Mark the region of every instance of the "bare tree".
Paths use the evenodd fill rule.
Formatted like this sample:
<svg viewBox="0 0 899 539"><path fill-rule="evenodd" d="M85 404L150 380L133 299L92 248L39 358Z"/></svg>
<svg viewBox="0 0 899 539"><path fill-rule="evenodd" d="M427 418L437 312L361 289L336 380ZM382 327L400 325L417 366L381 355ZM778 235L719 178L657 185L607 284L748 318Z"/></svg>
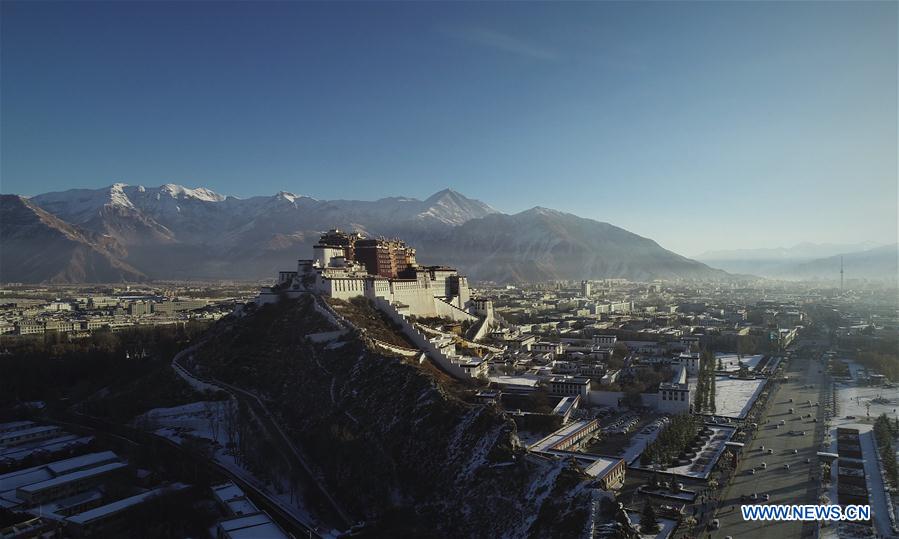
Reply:
<svg viewBox="0 0 899 539"><path fill-rule="evenodd" d="M219 409L220 405L218 402L208 401L203 401L203 408L214 442L218 443L219 439L218 435L220 422Z"/></svg>
<svg viewBox="0 0 899 539"><path fill-rule="evenodd" d="M239 428L239 416L236 404L233 399L229 399L225 405L224 414L225 431L227 438L227 445L230 450L236 451L237 447Z"/></svg>

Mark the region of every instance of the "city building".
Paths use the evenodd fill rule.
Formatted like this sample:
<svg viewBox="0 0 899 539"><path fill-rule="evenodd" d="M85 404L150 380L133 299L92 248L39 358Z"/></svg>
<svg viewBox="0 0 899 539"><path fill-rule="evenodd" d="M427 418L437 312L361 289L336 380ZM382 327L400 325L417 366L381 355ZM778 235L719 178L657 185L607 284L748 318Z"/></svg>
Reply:
<svg viewBox="0 0 899 539"><path fill-rule="evenodd" d="M582 296L589 298L592 293L592 287L590 281L585 280L581 282L581 292Z"/></svg>
<svg viewBox="0 0 899 539"><path fill-rule="evenodd" d="M657 410L664 413L678 414L689 412L692 400L686 367L682 365L675 367L675 372L670 382L659 383L658 398L656 405Z"/></svg>
<svg viewBox="0 0 899 539"><path fill-rule="evenodd" d="M554 395L571 396L579 395L583 399L587 399L590 390L591 382L590 378L585 377L567 376L553 376L547 381L547 385L549 393Z"/></svg>
<svg viewBox="0 0 899 539"><path fill-rule="evenodd" d="M692 376L698 374L700 365L700 352L686 352L680 354L673 359L672 364L675 365L681 365L685 367L688 375Z"/></svg>

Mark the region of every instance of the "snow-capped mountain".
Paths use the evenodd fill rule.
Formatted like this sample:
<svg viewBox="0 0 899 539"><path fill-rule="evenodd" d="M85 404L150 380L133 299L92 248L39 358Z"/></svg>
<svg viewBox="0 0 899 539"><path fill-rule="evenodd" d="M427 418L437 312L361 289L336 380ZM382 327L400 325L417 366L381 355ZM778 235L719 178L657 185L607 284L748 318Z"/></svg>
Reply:
<svg viewBox="0 0 899 539"><path fill-rule="evenodd" d="M335 227L358 230L370 235L399 236L410 230L450 227L497 212L488 205L448 189L439 192L424 200L405 197L386 198L374 201L337 200L327 201L283 191L271 196L260 196L243 199L222 195L206 188L189 188L170 183L156 187L134 186L117 183L102 189L79 189L41 194L30 199L32 203L63 220L85 230L113 238L128 250L125 259L156 277L226 276L247 277L268 275L274 268L288 264L316 241L320 232Z"/></svg>
<svg viewBox="0 0 899 539"><path fill-rule="evenodd" d="M297 257L306 256L322 231L335 227L362 232L370 236L400 237L417 248L422 262L452 264L473 278L501 281L625 277L638 279L662 277L717 278L725 274L661 248L655 242L610 225L538 207L512 216L500 213L487 204L446 188L423 200L406 197L390 197L373 201L323 200L283 191L273 195L243 199L219 194L205 188L188 188L170 183L155 188L117 183L102 189L77 189L34 196L30 203L85 231L111 240L122 248L121 260L154 278L267 278L279 269L294 267Z"/></svg>
<svg viewBox="0 0 899 539"><path fill-rule="evenodd" d="M112 226L101 217L112 214L117 218L132 218L174 240L219 243L223 236L240 237L241 233L259 227L286 229L292 227L320 229L325 219L335 220L335 224L360 226L386 232L400 223L411 221L432 225L456 225L497 211L481 201L469 199L450 189L442 190L423 201L413 198L395 197L369 201L342 200L326 201L282 191L270 197L255 197L244 199L224 196L202 187L193 189L173 184L167 184L154 188L116 183L106 188L94 190L79 189L38 195L30 199L37 205L69 222L114 235L121 226ZM130 244L132 239L122 237Z"/></svg>
<svg viewBox="0 0 899 539"><path fill-rule="evenodd" d="M728 277L726 273L666 250L653 241L609 224L542 207L535 208L513 215L493 214L447 230L442 235L422 239L419 259L425 263L449 259L469 274L484 280L505 281L535 281L555 279L573 279L619 277L641 280L681 278L717 280Z"/></svg>

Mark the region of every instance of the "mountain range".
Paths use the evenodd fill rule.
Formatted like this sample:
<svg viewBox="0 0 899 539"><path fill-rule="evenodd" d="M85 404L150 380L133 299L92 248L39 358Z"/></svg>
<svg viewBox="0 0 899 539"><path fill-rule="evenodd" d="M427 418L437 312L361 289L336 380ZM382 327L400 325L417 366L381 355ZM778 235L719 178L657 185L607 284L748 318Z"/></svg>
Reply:
<svg viewBox="0 0 899 539"><path fill-rule="evenodd" d="M878 279L896 280L899 270L897 244L881 245L870 242L851 244L828 244L803 243L786 248L743 249L705 252L694 257L709 265L735 273L743 273L772 278L795 280L838 280L841 261L847 278Z"/></svg>
<svg viewBox="0 0 899 539"><path fill-rule="evenodd" d="M155 188L117 183L102 189L79 189L41 194L27 199L14 195L4 195L0 239L5 256L0 257L0 281L100 282L151 279L239 279L268 278L278 270L294 267L297 258L306 257L322 231L333 228L357 230L369 236L399 237L418 249L420 263L453 265L473 279L502 282L619 277L641 280L658 278L723 279L728 274L662 248L658 243L609 224L541 207L510 215L447 188L423 200L395 196L374 201L322 200L286 192L243 199L219 194L205 188L191 189L169 183Z"/></svg>

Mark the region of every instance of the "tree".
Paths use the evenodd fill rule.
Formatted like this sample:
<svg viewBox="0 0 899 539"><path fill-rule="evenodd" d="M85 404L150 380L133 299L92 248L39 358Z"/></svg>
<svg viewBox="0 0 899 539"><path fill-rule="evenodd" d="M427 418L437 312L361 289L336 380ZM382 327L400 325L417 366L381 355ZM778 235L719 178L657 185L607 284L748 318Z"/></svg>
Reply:
<svg viewBox="0 0 899 539"><path fill-rule="evenodd" d="M655 511L650 502L648 500L644 505L640 521L640 530L641 534L657 534L660 530L658 519Z"/></svg>
<svg viewBox="0 0 899 539"><path fill-rule="evenodd" d="M217 402L207 401L203 401L202 405L204 410L204 414L207 420L209 428L215 443L219 442L219 408L220 404Z"/></svg>
<svg viewBox="0 0 899 539"><path fill-rule="evenodd" d="M629 408L634 409L642 407L642 399L641 394L637 391L626 391L623 398L623 403Z"/></svg>
<svg viewBox="0 0 899 539"><path fill-rule="evenodd" d="M236 451L237 444L240 427L239 426L239 417L236 402L229 400L224 405L224 421L225 431L227 438L227 448L232 452Z"/></svg>

